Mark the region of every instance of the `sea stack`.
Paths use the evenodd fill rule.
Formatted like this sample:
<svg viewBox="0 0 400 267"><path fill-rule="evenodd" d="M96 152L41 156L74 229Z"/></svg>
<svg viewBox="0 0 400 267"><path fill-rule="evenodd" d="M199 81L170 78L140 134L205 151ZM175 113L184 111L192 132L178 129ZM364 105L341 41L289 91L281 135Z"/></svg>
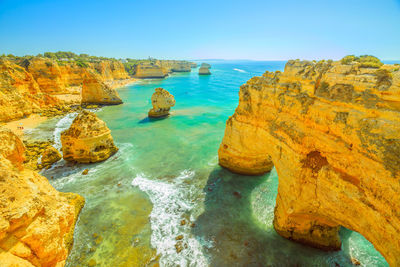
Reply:
<svg viewBox="0 0 400 267"><path fill-rule="evenodd" d="M114 144L110 129L107 127L106 123L98 118L94 113L87 111L83 111L75 118L69 129L68 129L61 133L61 139L63 156L64 160L81 163L92 163L106 160L112 155L116 153L118 149Z"/></svg>
<svg viewBox="0 0 400 267"><path fill-rule="evenodd" d="M0 170L0 204L0 266L64 266L67 257L72 247L74 227L80 211L84 204L84 198L76 194L59 192L51 186L47 179L36 172L27 168L23 165L25 148L22 142L13 132L0 127Z"/></svg>
<svg viewBox="0 0 400 267"><path fill-rule="evenodd" d="M151 98L151 100L153 108L148 112L148 116L154 118L163 117L169 115L170 108L174 106L175 104L175 100L173 95L171 94L166 90L162 88L156 88Z"/></svg>
<svg viewBox="0 0 400 267"><path fill-rule="evenodd" d="M82 90L82 104L91 104L114 105L121 104L123 103L116 90L111 88L103 82L101 80L98 76L92 73L86 75L83 81Z"/></svg>
<svg viewBox="0 0 400 267"><path fill-rule="evenodd" d="M210 65L206 63L202 63L199 69L199 75L210 75L211 73L209 69L212 67Z"/></svg>
<svg viewBox="0 0 400 267"><path fill-rule="evenodd" d="M357 231L373 244L391 266L400 266L400 155L400 69L393 65L384 65L377 59L368 60L364 55L361 60L323 61L318 62L294 60L288 61L283 72L267 72L259 77L254 77L240 87L238 107L226 123L225 135L219 150L219 164L235 172L250 175L258 175L270 171L274 165L280 179L274 214L274 226L277 233L286 238L327 250L338 250L342 247L339 232L340 226Z"/></svg>

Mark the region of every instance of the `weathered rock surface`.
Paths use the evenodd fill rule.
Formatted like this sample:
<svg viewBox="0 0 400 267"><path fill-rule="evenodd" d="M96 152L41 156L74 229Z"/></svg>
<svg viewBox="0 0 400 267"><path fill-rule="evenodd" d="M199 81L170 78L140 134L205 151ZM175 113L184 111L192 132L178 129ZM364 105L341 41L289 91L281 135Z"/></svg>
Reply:
<svg viewBox="0 0 400 267"><path fill-rule="evenodd" d="M79 213L84 204L84 200L81 196L71 193L60 193L51 186L46 178L31 170L25 168L21 165L24 159L22 142L18 137L8 130L0 128L1 143L0 148L0 204L0 266L63 266L73 243L73 230Z"/></svg>
<svg viewBox="0 0 400 267"><path fill-rule="evenodd" d="M340 249L341 242L338 233L339 227L343 226L358 232L368 239L392 266L400 266L400 161L400 71L390 67L372 68L363 68L358 64L343 65L339 62L329 62L288 61L284 72L267 72L261 77L254 77L241 87L239 104L233 116L228 119L224 137L219 150L219 164L235 172L254 175L265 173L275 166L279 177L279 185L275 211L274 227L279 234L287 238L313 246L325 249Z"/></svg>
<svg viewBox="0 0 400 267"><path fill-rule="evenodd" d="M64 160L82 163L93 163L105 160L118 151L118 149L114 144L110 129L107 127L106 123L98 118L94 113L87 111L82 111L74 120L69 129L68 129L61 133L61 139L63 156Z"/></svg>
<svg viewBox="0 0 400 267"><path fill-rule="evenodd" d="M118 94L116 90L113 89L104 83L93 74L89 73L83 81L82 92L82 104L97 104L110 105L121 104L122 101Z"/></svg>
<svg viewBox="0 0 400 267"><path fill-rule="evenodd" d="M210 65L206 63L202 63L199 69L199 75L210 75L211 73L209 69L210 68L212 67Z"/></svg>
<svg viewBox="0 0 400 267"><path fill-rule="evenodd" d="M119 86L124 84L124 81L131 81L121 62L109 60L105 60L97 63L89 63L87 67L82 67L72 62L60 64L53 60L46 58L36 57L32 59L16 60L12 61L3 59L0 59L0 121L8 121L18 119L33 113L47 113L52 110L60 111L65 110L67 106L84 104L88 103L105 104L118 104L122 102L117 93L111 86L107 86L106 84Z"/></svg>
<svg viewBox="0 0 400 267"><path fill-rule="evenodd" d="M156 88L151 98L152 103L153 107L148 113L149 118L150 117L161 117L169 115L170 108L174 106L175 104L175 100L173 95L171 94L166 90L162 88Z"/></svg>
<svg viewBox="0 0 400 267"><path fill-rule="evenodd" d="M167 76L168 75L168 71L167 71L158 65L156 64L143 63L136 66L135 67L135 73L134 77L139 78L163 78Z"/></svg>
<svg viewBox="0 0 400 267"><path fill-rule="evenodd" d="M62 155L61 154L57 149L52 146L49 146L43 153L41 158L41 162L44 167L50 166L56 162L62 159Z"/></svg>

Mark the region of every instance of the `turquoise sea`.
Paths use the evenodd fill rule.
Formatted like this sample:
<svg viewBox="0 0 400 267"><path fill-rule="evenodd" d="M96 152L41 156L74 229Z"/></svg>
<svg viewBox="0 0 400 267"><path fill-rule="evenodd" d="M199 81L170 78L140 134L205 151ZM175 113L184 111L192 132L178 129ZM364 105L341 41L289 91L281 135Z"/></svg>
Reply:
<svg viewBox="0 0 400 267"><path fill-rule="evenodd" d="M251 177L233 174L218 166L217 152L224 133L226 119L233 114L238 102L239 87L249 79L266 71L283 70L285 62L237 61L210 61L212 76L199 76L196 68L190 73L174 74L165 79L142 80L133 85L118 89L124 105L106 107L96 110L98 116L106 122L120 151L105 162L89 165L74 165L61 161L50 169L42 172L59 191L79 193L87 199L76 228L74 246L66 266L172 266L352 266L351 257L358 259L362 266L388 266L384 259L367 240L357 233L345 229L341 231L343 242L342 250L337 252L326 252L300 245L280 237L273 229L272 222L278 183L275 170L263 176ZM176 104L170 117L158 120L149 120L146 113L151 107L150 98L156 87L163 87L175 96ZM76 114L70 114L64 117L52 119L40 125L31 135L53 139L59 147L59 133L68 127ZM86 168L90 169L88 175L80 174Z"/></svg>

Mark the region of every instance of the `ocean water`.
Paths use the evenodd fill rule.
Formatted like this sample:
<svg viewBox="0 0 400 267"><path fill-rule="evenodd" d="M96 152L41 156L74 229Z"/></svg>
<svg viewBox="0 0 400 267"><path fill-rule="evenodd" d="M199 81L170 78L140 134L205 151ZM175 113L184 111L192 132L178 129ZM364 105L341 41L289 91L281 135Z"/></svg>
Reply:
<svg viewBox="0 0 400 267"><path fill-rule="evenodd" d="M342 250L337 252L325 252L288 241L275 233L272 224L278 182L275 170L263 176L251 177L233 174L218 166L217 151L225 130L225 122L237 107L239 86L249 79L266 71L283 70L285 62L220 61L210 62L212 76L199 76L196 69L189 73L175 74L165 79L143 80L133 85L119 89L119 94L124 101L123 105L104 107L94 112L107 123L120 150L112 157L102 163L76 165L60 161L50 169L42 172L59 191L79 193L87 199L76 227L74 248L67 261L67 266L176 266L352 266L351 257L358 259L362 266L388 266L383 258L368 241L359 234L346 229L340 230L343 242ZM163 87L175 96L176 104L169 118L154 120L147 119L147 112L151 107L150 98L156 87ZM36 137L55 140L56 147L60 148L59 135L62 130L68 128L76 114L70 114L64 117L52 119L40 125L31 135ZM89 175L81 175L85 168L89 169Z"/></svg>

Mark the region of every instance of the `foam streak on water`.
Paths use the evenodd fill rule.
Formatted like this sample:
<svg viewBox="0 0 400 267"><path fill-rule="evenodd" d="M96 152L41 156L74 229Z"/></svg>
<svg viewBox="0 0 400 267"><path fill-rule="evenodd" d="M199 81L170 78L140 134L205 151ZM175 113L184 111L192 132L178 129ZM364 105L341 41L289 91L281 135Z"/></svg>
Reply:
<svg viewBox="0 0 400 267"><path fill-rule="evenodd" d="M147 193L153 205L153 209L151 213L150 218L152 233L151 240L152 246L156 248L158 253L161 254L160 262L160 266L208 266L207 258L202 251L202 246L212 246L205 241L201 242L190 234L190 226L187 224L181 227L180 223L184 216L192 211L197 204L194 199L198 189L191 185L185 183L185 180L190 179L194 176L194 172L184 171L171 182L159 181L148 179L142 174L136 176L132 183L133 186L137 186L143 191ZM183 234L182 246L186 247L178 254L175 247L177 243L176 237Z"/></svg>
<svg viewBox="0 0 400 267"><path fill-rule="evenodd" d="M53 133L54 141L54 147L59 150L61 150L61 132L69 128L75 118L78 114L74 112L75 113L70 113L58 121L56 125Z"/></svg>
<svg viewBox="0 0 400 267"><path fill-rule="evenodd" d="M244 73L248 73L246 71L241 69L235 68L233 70Z"/></svg>

